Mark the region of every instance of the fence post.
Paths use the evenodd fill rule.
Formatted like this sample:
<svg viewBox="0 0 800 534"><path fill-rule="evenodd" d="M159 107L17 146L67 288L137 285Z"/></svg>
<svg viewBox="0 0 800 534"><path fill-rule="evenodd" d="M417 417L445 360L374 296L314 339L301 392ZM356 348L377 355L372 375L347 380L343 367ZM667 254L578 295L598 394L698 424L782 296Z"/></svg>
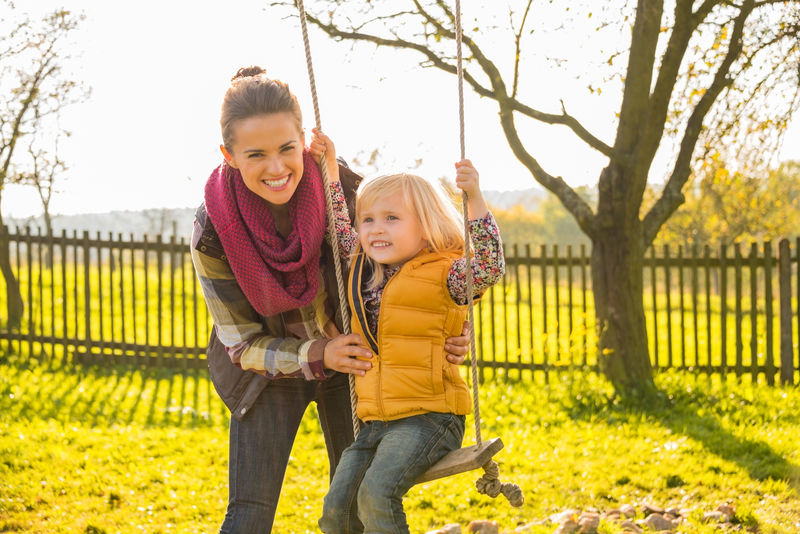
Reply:
<svg viewBox="0 0 800 534"><path fill-rule="evenodd" d="M765 328L765 347L764 351L765 359L765 376L769 385L774 385L775 375L775 369L773 347L774 314L773 309L773 293L772 274L773 262L771 242L767 240L763 245L764 259L765 317L766 321Z"/></svg>
<svg viewBox="0 0 800 534"><path fill-rule="evenodd" d="M63 349L61 363L63 367L66 364L69 347L68 305L69 297L68 289L70 285L67 281L67 258L68 254L67 243L67 234L66 229L62 229L60 243L61 258L62 302L62 341ZM77 281L73 281L71 285L75 286Z"/></svg>
<svg viewBox="0 0 800 534"><path fill-rule="evenodd" d="M568 303L567 308L568 327L567 350L569 355L570 369L571 371L575 365L574 356L574 342L573 335L574 331L573 316L574 305L573 300L573 264L572 245L566 245L566 264L567 286L567 299Z"/></svg>
<svg viewBox="0 0 800 534"><path fill-rule="evenodd" d="M673 364L672 323L671 293L672 289L670 271L670 249L668 244L663 244L663 251L664 279L666 301L667 339L667 367L671 368Z"/></svg>
<svg viewBox="0 0 800 534"><path fill-rule="evenodd" d="M4 224L0 226L0 256L8 259L9 265L11 260L10 249L10 243L8 226ZM6 304L6 315L7 321L5 329L9 334L11 330L10 325L10 318L12 314L12 303L10 299ZM7 343L6 356L12 352L11 347L11 340L10 337L6 339ZM8 279L4 283L9 284Z"/></svg>
<svg viewBox="0 0 800 534"><path fill-rule="evenodd" d="M704 281L706 317L706 346L707 368L709 374L713 373L712 340L711 287L711 275L710 271L711 259L711 253L709 245L705 245L703 251Z"/></svg>
<svg viewBox="0 0 800 534"><path fill-rule="evenodd" d="M793 384L794 371L793 367L792 340L793 336L792 317L791 259L790 246L789 240L784 238L779 243L779 264L778 268L779 284L780 324L780 384Z"/></svg>
<svg viewBox="0 0 800 534"><path fill-rule="evenodd" d="M797 237L795 247L795 255L793 260L795 264L797 281L795 289L795 297L798 304L798 312L795 316L795 323L798 329L798 333L800 334L800 237ZM798 347L793 356L793 360L796 368L800 368L800 344L799 342Z"/></svg>
<svg viewBox="0 0 800 534"><path fill-rule="evenodd" d="M111 364L106 348L105 328L104 315L104 303L103 280L103 251L101 230L96 232L97 284L97 304L99 312L98 323L99 334L98 343L99 352L97 361L107 365Z"/></svg>
<svg viewBox="0 0 800 534"><path fill-rule="evenodd" d="M515 289L516 301L516 311L515 315L516 321L516 331L517 345L515 353L517 354L517 361L518 379L522 380L522 373L523 369L522 364L522 359L521 316L522 302L521 293L520 268L521 259L517 243L513 243L512 248L512 253L515 259L514 268Z"/></svg>
<svg viewBox="0 0 800 534"><path fill-rule="evenodd" d="M547 298L547 249L545 244L540 244L540 268L542 296L542 331L543 341L542 345L543 367L545 382L549 383L549 368L548 347L550 340L548 335Z"/></svg>
<svg viewBox="0 0 800 534"><path fill-rule="evenodd" d="M685 312L686 308L685 299L684 276L685 265L683 253L683 245L678 243L677 252L679 301L680 319L679 323L680 329L680 342L681 356L679 369L683 370L686 369L686 354L687 350L686 341L686 337Z"/></svg>
<svg viewBox="0 0 800 534"><path fill-rule="evenodd" d="M28 360L34 357L34 332L35 328L34 309L35 309L33 297L34 276L33 273L33 258L32 253L33 243L30 225L25 227L25 233L26 262L27 272L27 278L28 318L27 331L28 353Z"/></svg>
<svg viewBox="0 0 800 534"><path fill-rule="evenodd" d="M162 234L158 233L156 237L157 263L157 324L157 344L158 364L161 368L165 366L164 358L163 333L163 303L162 299L163 291L163 274L164 252L164 243Z"/></svg>
<svg viewBox="0 0 800 534"><path fill-rule="evenodd" d="M748 258L749 274L750 296L750 352L751 360L750 365L753 383L756 384L758 380L759 369L758 358L758 330L757 326L758 308L758 245L756 242L751 242L750 252Z"/></svg>
<svg viewBox="0 0 800 534"><path fill-rule="evenodd" d="M652 308L653 356L653 368L657 370L660 366L659 357L658 313L657 294L656 257L656 251L655 246L650 246L650 280L652 304Z"/></svg>
<svg viewBox="0 0 800 534"><path fill-rule="evenodd" d="M533 264L531 256L531 244L526 242L525 246L526 274L528 288L527 291L527 302L529 313L529 353L531 373L531 380L535 380L535 373L534 326L534 320L533 273Z"/></svg>
<svg viewBox="0 0 800 534"><path fill-rule="evenodd" d="M84 230L83 235L83 250L82 254L84 282L84 300L85 328L84 338L85 342L85 354L79 354L79 363L90 362L92 350L92 338L91 327L92 323L91 304L90 264L90 255L89 232Z"/></svg>
<svg viewBox="0 0 800 534"><path fill-rule="evenodd" d="M503 291L501 292L502 296L503 327L504 355L503 363L505 372L504 380L508 382L510 373L509 350L509 345L508 314L506 293L505 288L507 287L508 275L508 271L506 270L503 275L502 280ZM507 255L507 248L504 244L503 249L504 258Z"/></svg>
<svg viewBox="0 0 800 534"><path fill-rule="evenodd" d="M588 335L587 322L587 268L588 259L586 255L586 247L584 243L580 243L581 285L581 290L582 294L581 305L582 320L581 335L581 343L583 354L582 365L586 368L588 357L588 348L587 339Z"/></svg>
<svg viewBox="0 0 800 534"><path fill-rule="evenodd" d="M739 243L734 243L734 253L735 269L734 273L735 295L735 304L736 358L735 362L737 378L741 376L743 372L743 348L742 325L743 321L742 300L742 281L743 259Z"/></svg>
<svg viewBox="0 0 800 534"><path fill-rule="evenodd" d="M560 344L561 340L560 285L559 262L559 249L558 244L553 244L552 248L553 252L553 285L555 289L554 294L555 337L554 338L554 362L559 362L560 358L561 348Z"/></svg>
<svg viewBox="0 0 800 534"><path fill-rule="evenodd" d="M720 277L719 293L720 297L720 353L723 378L726 378L728 370L727 337L728 336L727 325L727 299L728 295L727 278L727 246L723 243L720 247L719 261Z"/></svg>

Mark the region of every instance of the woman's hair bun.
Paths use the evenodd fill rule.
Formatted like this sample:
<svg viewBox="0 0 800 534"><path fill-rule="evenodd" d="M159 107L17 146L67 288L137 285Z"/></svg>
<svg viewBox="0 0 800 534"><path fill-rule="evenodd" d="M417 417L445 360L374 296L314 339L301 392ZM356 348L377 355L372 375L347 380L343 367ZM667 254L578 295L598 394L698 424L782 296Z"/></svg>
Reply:
<svg viewBox="0 0 800 534"><path fill-rule="evenodd" d="M244 78L254 76L267 73L265 69L259 66L253 66L243 67L239 69L235 75L230 79L233 81L240 78Z"/></svg>

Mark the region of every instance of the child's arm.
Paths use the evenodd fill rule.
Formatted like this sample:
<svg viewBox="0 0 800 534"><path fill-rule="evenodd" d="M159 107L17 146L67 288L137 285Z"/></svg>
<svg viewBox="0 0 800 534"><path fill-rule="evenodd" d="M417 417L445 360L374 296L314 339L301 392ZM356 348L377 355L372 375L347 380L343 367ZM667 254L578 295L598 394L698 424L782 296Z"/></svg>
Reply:
<svg viewBox="0 0 800 534"><path fill-rule="evenodd" d="M456 168L456 186L467 194L467 204L468 218L471 220L483 218L488 214L489 210L481 192L479 184L479 174L469 159L465 159L455 164Z"/></svg>
<svg viewBox="0 0 800 534"><path fill-rule="evenodd" d="M464 160L456 164L457 172L456 185L468 194L467 206L471 239L475 255L471 258L471 267L473 283L473 298L479 296L487 289L499 281L505 271L505 263L499 229L485 202L479 186L479 176L477 171L469 160ZM462 258L452 264L448 278L448 289L454 301L460 304L466 304L468 300L466 294L466 261Z"/></svg>
<svg viewBox="0 0 800 534"><path fill-rule="evenodd" d="M329 191L332 201L335 227L339 245L340 257L347 258L356 251L358 243L358 234L351 225L344 193L340 181L338 165L336 158L335 147L332 141L323 133L314 128L309 150L316 161L324 151L329 173Z"/></svg>

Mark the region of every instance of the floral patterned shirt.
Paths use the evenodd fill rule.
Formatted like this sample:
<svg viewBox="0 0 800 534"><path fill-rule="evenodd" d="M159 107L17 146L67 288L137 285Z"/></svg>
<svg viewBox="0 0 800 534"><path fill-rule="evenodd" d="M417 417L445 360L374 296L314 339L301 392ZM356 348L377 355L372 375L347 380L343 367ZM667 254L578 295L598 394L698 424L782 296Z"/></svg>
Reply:
<svg viewBox="0 0 800 534"><path fill-rule="evenodd" d="M471 259L471 267L473 279L473 297L478 297L487 289L499 281L505 271L504 255L498 226L490 212L483 217L469 221L472 245L474 249L474 255ZM354 254L359 243L358 235L355 229L351 226L342 188L339 182L332 182L329 187L332 200L336 230L341 256L347 258ZM363 293L369 326L373 334L377 335L378 314L380 307L383 290L388 280L399 271L402 265L391 268L386 268L384 280L376 287ZM466 262L464 257L454 261L450 268L447 283L450 295L457 304L467 304L466 291Z"/></svg>

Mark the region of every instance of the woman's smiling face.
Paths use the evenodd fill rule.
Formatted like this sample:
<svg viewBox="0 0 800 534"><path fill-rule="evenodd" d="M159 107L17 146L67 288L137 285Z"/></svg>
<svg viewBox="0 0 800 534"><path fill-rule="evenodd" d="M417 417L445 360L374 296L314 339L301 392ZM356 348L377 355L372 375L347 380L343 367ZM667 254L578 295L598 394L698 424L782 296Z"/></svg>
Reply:
<svg viewBox="0 0 800 534"><path fill-rule="evenodd" d="M294 193L303 174L303 159L304 135L298 128L294 117L289 111L269 114L259 115L237 121L233 127L234 141L230 152L222 148L223 153L228 164L239 170L247 188L271 204L280 205L287 203Z"/></svg>

